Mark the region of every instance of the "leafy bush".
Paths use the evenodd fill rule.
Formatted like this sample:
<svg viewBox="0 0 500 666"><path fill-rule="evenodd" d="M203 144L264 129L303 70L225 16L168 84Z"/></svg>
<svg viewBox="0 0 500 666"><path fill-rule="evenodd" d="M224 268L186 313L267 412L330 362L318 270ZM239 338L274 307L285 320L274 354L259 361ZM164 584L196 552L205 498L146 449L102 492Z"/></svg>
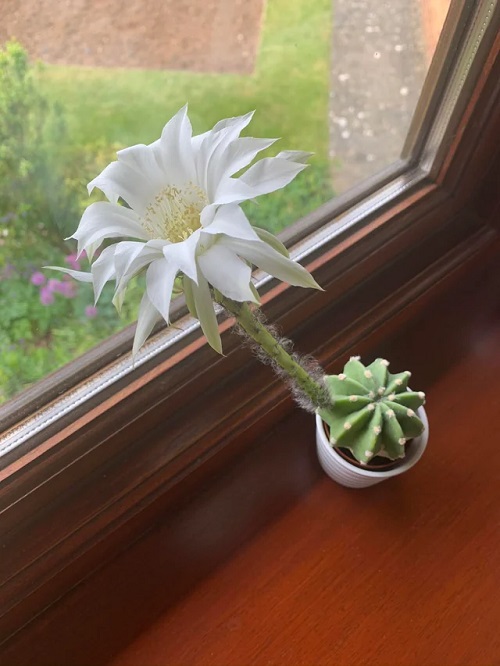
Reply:
<svg viewBox="0 0 500 666"><path fill-rule="evenodd" d="M98 163L106 164L115 147L102 145L74 146L69 139L64 108L58 103L51 104L39 89L37 79L42 69L41 65L31 65L24 47L11 40L0 53L0 268L6 259L23 261L45 256L45 263L55 252L70 252L72 246L63 240L73 231L84 207L88 202L85 188L89 175L97 173Z"/></svg>
<svg viewBox="0 0 500 666"><path fill-rule="evenodd" d="M109 285L98 308L93 306L93 294L91 285L74 281L69 277L54 273L55 277L47 277L41 272L28 267L21 270L9 264L0 275L0 300L2 304L3 314L0 320L0 348L2 352L0 368L0 404L9 397L66 363L134 320L135 310L133 303L138 301L140 286L136 284L131 287L132 297L124 306L120 318L111 303L112 289ZM63 266L64 260L75 268L79 268L74 255L68 255L57 260Z"/></svg>
<svg viewBox="0 0 500 666"><path fill-rule="evenodd" d="M93 294L90 286L78 284L55 273L50 278L40 272L42 265L64 265L65 261L74 267L74 242L63 240L75 230L79 218L88 201L85 185L111 158L117 146L71 146L67 136L65 113L61 106L50 103L40 92L37 82L38 66L30 65L25 49L12 40L0 52L0 300L2 304L2 316L0 320L0 402L73 358L123 326L109 300L96 311L92 310ZM132 321L133 315L129 308L125 313L125 321Z"/></svg>
<svg viewBox="0 0 500 666"><path fill-rule="evenodd" d="M64 119L60 109L49 105L46 99L39 93L35 84L35 70L29 64L26 52L17 42L11 41L0 52L0 219L2 223L3 245L8 244L11 258L26 257L31 248L37 248L41 242L55 247L64 248L65 222L69 216L76 214L73 199L64 187L64 183L57 168L60 156L56 146L65 139Z"/></svg>

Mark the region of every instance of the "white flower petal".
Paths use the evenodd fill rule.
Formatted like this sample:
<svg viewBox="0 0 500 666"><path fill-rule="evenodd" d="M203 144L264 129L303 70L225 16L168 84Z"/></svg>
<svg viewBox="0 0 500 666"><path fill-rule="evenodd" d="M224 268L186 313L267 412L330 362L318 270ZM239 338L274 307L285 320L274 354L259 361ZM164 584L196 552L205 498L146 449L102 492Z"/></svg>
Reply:
<svg viewBox="0 0 500 666"><path fill-rule="evenodd" d="M227 118L217 122L213 128L212 132L218 132L222 130L230 130L235 132L234 136L235 135L239 135L244 128L248 126L252 119L255 112L254 110L243 115L234 117Z"/></svg>
<svg viewBox="0 0 500 666"><path fill-rule="evenodd" d="M207 191L208 175L208 169L212 155L217 147L224 137L222 133L215 133L211 131L202 135L202 141L194 142L201 137L193 137L193 144L192 144L196 173L196 179L199 186L205 191Z"/></svg>
<svg viewBox="0 0 500 666"><path fill-rule="evenodd" d="M117 245L114 262L117 279L120 280L127 275L131 277L135 274L148 263L152 261L163 257L163 247L169 243L162 241L151 241L145 243L130 241L123 241Z"/></svg>
<svg viewBox="0 0 500 666"><path fill-rule="evenodd" d="M208 227L212 222L219 207L213 204L209 204L203 208L200 214L200 222L203 227Z"/></svg>
<svg viewBox="0 0 500 666"><path fill-rule="evenodd" d="M164 185L164 174L162 168L157 159L155 150L149 146L142 144L139 144L123 149L117 152L118 161L124 163L149 180L156 192L161 190Z"/></svg>
<svg viewBox="0 0 500 666"><path fill-rule="evenodd" d="M92 235L88 237L84 246L80 242L79 247L80 252L80 248L85 249L89 246L99 248L102 243L104 239L119 238L123 238L123 227L120 225L109 225L104 229L95 231Z"/></svg>
<svg viewBox="0 0 500 666"><path fill-rule="evenodd" d="M248 301L255 302L255 298L250 286L251 276L251 268L247 263L243 261L233 252L219 243L215 243L203 254L198 257L198 264L201 271L208 282L225 296L233 300L240 302Z"/></svg>
<svg viewBox="0 0 500 666"><path fill-rule="evenodd" d="M43 269L54 270L64 273L70 276L79 281L83 282L92 283L92 274L86 272L73 270L68 268L63 267L51 266L43 266Z"/></svg>
<svg viewBox="0 0 500 666"><path fill-rule="evenodd" d="M220 182L214 197L214 204L238 203L283 188L293 180L298 173L304 169L306 165L293 162L280 158L265 158L257 162L237 179L226 179Z"/></svg>
<svg viewBox="0 0 500 666"><path fill-rule="evenodd" d="M140 271L153 261L163 257L162 248L165 243L158 247L159 241L151 241L145 244L143 243L124 242L120 243L115 254L115 269L117 284L113 299L113 303L118 311L120 312L126 290L131 279L137 275ZM128 248L126 252L122 250L123 246L131 246L137 245L136 249Z"/></svg>
<svg viewBox="0 0 500 666"><path fill-rule="evenodd" d="M187 113L187 105L184 105L164 127L160 141L150 145L160 166L161 165L167 181L168 185L183 185L188 182L196 182L196 170L191 142L192 134L192 128Z"/></svg>
<svg viewBox="0 0 500 666"><path fill-rule="evenodd" d="M149 238L141 225L137 216L133 211L122 206L106 202L97 202L90 205L84 212L81 220L77 229L71 237L78 241L78 254L91 245L98 247L104 238L125 236L147 240Z"/></svg>
<svg viewBox="0 0 500 666"><path fill-rule="evenodd" d="M246 171L240 178L240 180L255 190L255 196L269 193L282 188L289 184L307 165L292 162L287 159L279 158L265 158L257 162Z"/></svg>
<svg viewBox="0 0 500 666"><path fill-rule="evenodd" d="M223 141L226 145L239 136L241 132L251 121L255 111L251 111L243 115L229 118L217 122L212 129L202 134L192 137L192 146L194 151L199 150L204 143L213 150ZM213 154L209 151L208 158Z"/></svg>
<svg viewBox="0 0 500 666"><path fill-rule="evenodd" d="M198 279L196 261L196 253L198 242L200 238L199 229L183 242L169 244L163 248L163 255L168 262L189 277L196 283Z"/></svg>
<svg viewBox="0 0 500 666"><path fill-rule="evenodd" d="M248 260L261 269L283 281L287 282L292 285L297 286L321 289L309 272L298 263L284 256L265 243L261 242L240 241L235 239L228 239L223 241L224 245L230 248L241 257Z"/></svg>
<svg viewBox="0 0 500 666"><path fill-rule="evenodd" d="M84 248L78 249L77 253L77 257L78 259L84 250L85 250L86 253L89 261L92 262L95 253L98 249L101 243L95 244L97 243L89 243L91 244L86 244Z"/></svg>
<svg viewBox="0 0 500 666"><path fill-rule="evenodd" d="M134 339L132 355L135 356L146 340L152 331L156 323L161 320L161 317L156 309L149 299L147 292L145 292L142 299L139 307L138 318Z"/></svg>
<svg viewBox="0 0 500 666"><path fill-rule="evenodd" d="M127 274L131 266L137 263L137 258L144 254L148 245L142 242L130 241L123 241L115 245L116 250L114 260L114 264L117 281L121 280L123 276ZM151 251L147 253L146 261L149 262L154 259L163 257L162 252L155 251Z"/></svg>
<svg viewBox="0 0 500 666"><path fill-rule="evenodd" d="M306 163L307 160L315 154L311 152L299 151L292 151L286 150L288 151L282 151L276 155L276 158L280 158L289 160L294 162L301 163Z"/></svg>
<svg viewBox="0 0 500 666"><path fill-rule="evenodd" d="M220 183L215 196L214 197L214 205L225 205L233 203L239 204L241 202L255 198L256 194L253 188L252 188L238 178L229 178Z"/></svg>
<svg viewBox="0 0 500 666"><path fill-rule="evenodd" d="M250 137L236 138L227 145L223 141L214 151L207 177L207 190L209 199L215 196L220 181L231 176L238 171L249 164L256 156L260 152L275 143L277 139L259 139Z"/></svg>
<svg viewBox="0 0 500 666"><path fill-rule="evenodd" d="M213 220L209 225L203 228L203 233L214 234L225 234L229 236L243 240L259 241L259 237L254 229L251 225L243 211L237 204L229 204L218 208Z"/></svg>
<svg viewBox="0 0 500 666"><path fill-rule="evenodd" d="M207 191L208 176L209 169L213 166L217 167L217 163L213 164L213 159L216 149L224 150L228 146L230 142L237 138L241 132L249 123L253 117L254 111L241 116L222 120L217 123L212 130L201 135L192 138L192 146L194 153L198 183L203 189Z"/></svg>
<svg viewBox="0 0 500 666"><path fill-rule="evenodd" d="M117 249L118 245L111 245L103 250L101 254L92 265L91 269L93 280L95 302L97 302L104 286L108 281L116 277L114 261L114 256Z"/></svg>
<svg viewBox="0 0 500 666"><path fill-rule="evenodd" d="M196 310L199 321L204 334L211 347L222 355L222 348L216 315L214 309L208 283L202 275L199 275L198 284L192 283L193 295Z"/></svg>
<svg viewBox="0 0 500 666"><path fill-rule="evenodd" d="M154 196L156 192L154 186L146 177L139 173L123 162L116 161L109 164L102 172L102 173L88 184L89 195L96 187L101 190L112 203L116 204L120 196L138 215L142 215L148 203Z"/></svg>
<svg viewBox="0 0 500 666"><path fill-rule="evenodd" d="M169 314L170 305L175 278L178 271L176 267L169 264L163 259L154 260L150 265L147 271L146 278L147 291L149 299L168 324L170 323Z"/></svg>

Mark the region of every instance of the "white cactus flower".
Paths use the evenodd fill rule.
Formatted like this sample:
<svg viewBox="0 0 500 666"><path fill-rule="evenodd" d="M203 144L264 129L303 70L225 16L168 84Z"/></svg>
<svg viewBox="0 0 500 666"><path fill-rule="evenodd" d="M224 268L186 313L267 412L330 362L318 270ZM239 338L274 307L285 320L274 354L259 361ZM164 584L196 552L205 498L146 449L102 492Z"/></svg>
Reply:
<svg viewBox="0 0 500 666"><path fill-rule="evenodd" d="M226 297L239 302L258 301L251 280L251 264L282 280L297 286L319 288L312 276L301 266L288 258L287 252L271 234L251 226L239 203L285 187L303 168L310 153L284 150L275 157L258 160L238 177L232 176L251 163L259 152L271 146L275 140L238 136L251 120L253 113L220 121L211 131L193 137L185 106L165 125L160 139L149 145L136 145L117 152L118 159L110 164L88 186L89 192L98 187L109 201L90 204L73 236L78 242L78 254L86 251L90 259L106 239L118 239L105 248L91 266L91 273L61 269L78 280L92 282L97 301L106 282L116 280L114 303L119 309L130 279L141 272L146 272L146 289L140 305L133 352L136 353L161 317L169 324L169 311L174 281L180 275L190 310L196 315L210 345L221 353L221 343L210 288L214 288Z"/></svg>

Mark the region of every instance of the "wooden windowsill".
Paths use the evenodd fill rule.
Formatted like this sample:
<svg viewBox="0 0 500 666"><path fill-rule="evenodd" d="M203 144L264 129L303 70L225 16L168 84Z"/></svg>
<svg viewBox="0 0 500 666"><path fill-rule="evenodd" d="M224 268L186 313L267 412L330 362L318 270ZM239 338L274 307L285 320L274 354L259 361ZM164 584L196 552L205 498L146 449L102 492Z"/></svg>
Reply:
<svg viewBox="0 0 500 666"><path fill-rule="evenodd" d="M393 369L411 368L414 386L427 392L430 424L430 447L417 467L404 476L369 489L355 491L342 488L325 477L316 461L312 417L296 410L236 460L229 463L167 515L150 532L73 591L22 639L12 642L2 656L4 664L108 666L214 666L328 664L360 664L409 666L493 663L500 651L497 627L500 618L499 571L495 560L499 545L497 487L499 429L494 418L500 406L500 322L498 306L500 283L496 259L461 282L397 333L366 352L370 357L380 354L391 359Z"/></svg>
<svg viewBox="0 0 500 666"><path fill-rule="evenodd" d="M411 356L414 386L427 390L431 437L429 450L417 467L405 476L366 490L348 490L334 484L320 470L314 452L312 419L299 411L282 423L190 505L182 519L173 523L166 521L136 550L136 563L154 561L157 567L156 589L147 593L157 599L174 591L172 602L165 601L163 613L125 650L110 663L114 666L204 665L209 666L337 664L492 664L500 653L497 627L500 620L500 572L497 565L500 511L497 503L500 430L495 418L500 406L500 314L493 297L499 293L493 265L481 281L445 299L394 341L384 343L381 350L397 370ZM171 538L180 535L186 546L182 558L172 557ZM136 590L131 599L135 609L148 598Z"/></svg>

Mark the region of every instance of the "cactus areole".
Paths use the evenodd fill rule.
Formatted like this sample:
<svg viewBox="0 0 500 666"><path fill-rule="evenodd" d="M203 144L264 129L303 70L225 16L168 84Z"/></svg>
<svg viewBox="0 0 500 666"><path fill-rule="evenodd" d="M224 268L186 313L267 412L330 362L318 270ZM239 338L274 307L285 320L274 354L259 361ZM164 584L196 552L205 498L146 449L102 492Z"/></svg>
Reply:
<svg viewBox="0 0 500 666"><path fill-rule="evenodd" d="M334 447L348 449L361 465L367 465L376 455L395 461L405 457L405 446L408 441L422 434L425 426L415 412L425 403L425 394L407 389L411 373L407 371L391 375L388 369L389 364L387 360L379 358L366 367L360 362L359 357L352 357L345 366L342 374L323 377L332 401L331 406L319 409L318 414L329 427L330 444Z"/></svg>

